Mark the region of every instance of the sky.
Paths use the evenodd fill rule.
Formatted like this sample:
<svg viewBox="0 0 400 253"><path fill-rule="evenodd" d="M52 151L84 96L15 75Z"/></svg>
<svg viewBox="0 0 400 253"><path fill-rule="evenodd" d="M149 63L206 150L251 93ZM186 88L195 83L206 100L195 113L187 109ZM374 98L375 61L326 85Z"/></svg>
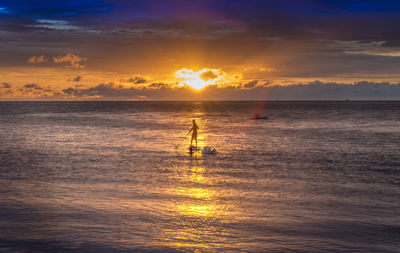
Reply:
<svg viewBox="0 0 400 253"><path fill-rule="evenodd" d="M400 96L400 1L345 0L341 1L289 0L274 1L264 0L130 0L105 1L91 0L28 0L0 0L0 100L277 100L340 100L344 99L365 100L398 100Z"/></svg>

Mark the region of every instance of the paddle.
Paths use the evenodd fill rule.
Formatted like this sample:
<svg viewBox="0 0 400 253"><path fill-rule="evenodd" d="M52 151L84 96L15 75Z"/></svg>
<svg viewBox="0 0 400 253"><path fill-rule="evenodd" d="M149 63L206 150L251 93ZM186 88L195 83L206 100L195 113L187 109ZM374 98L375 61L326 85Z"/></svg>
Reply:
<svg viewBox="0 0 400 253"><path fill-rule="evenodd" d="M177 149L183 142L186 138L190 132L190 130L185 136L181 142L176 146L173 148Z"/></svg>

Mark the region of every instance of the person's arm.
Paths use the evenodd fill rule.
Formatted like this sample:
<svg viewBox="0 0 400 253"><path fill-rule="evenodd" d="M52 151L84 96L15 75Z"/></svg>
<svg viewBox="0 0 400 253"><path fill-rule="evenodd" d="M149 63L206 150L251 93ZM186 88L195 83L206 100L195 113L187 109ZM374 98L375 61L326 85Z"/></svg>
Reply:
<svg viewBox="0 0 400 253"><path fill-rule="evenodd" d="M193 126L189 131L188 134L193 130Z"/></svg>

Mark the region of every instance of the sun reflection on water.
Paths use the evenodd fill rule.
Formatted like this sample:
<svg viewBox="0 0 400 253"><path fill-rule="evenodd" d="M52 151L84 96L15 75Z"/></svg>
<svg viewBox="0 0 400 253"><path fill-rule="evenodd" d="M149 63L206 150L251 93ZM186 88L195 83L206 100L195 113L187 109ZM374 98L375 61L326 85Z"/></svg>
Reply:
<svg viewBox="0 0 400 253"><path fill-rule="evenodd" d="M191 173L190 175L190 179L192 182L199 183L205 183L206 181L206 179L203 174L205 171L205 169L201 167L194 167L190 170L195 173Z"/></svg>
<svg viewBox="0 0 400 253"><path fill-rule="evenodd" d="M174 188L168 190L172 194L176 196L178 200L171 203L170 209L176 218L176 224L174 224L173 229L170 228L162 233L164 238L163 241L170 247L179 249L186 248L191 248L195 251L205 249L218 247L221 242L217 239L219 235L228 233L227 228L223 228L222 224L228 221L224 218L228 217L227 206L222 203L220 192L212 188L209 177L207 176L206 171L203 167L191 164L190 167L182 168L177 175L178 182Z"/></svg>
<svg viewBox="0 0 400 253"><path fill-rule="evenodd" d="M208 179L204 176L205 170L204 168L196 166L191 166L187 172L188 173L182 173L182 177L181 179L184 183L184 185L174 190L176 194L182 197L186 197L184 201L176 205L176 209L181 215L194 216L201 216L206 217L211 216L215 217L216 214L221 211L221 207L218 204L218 194L215 190L211 190L209 186L205 186L199 187L199 184L206 184Z"/></svg>

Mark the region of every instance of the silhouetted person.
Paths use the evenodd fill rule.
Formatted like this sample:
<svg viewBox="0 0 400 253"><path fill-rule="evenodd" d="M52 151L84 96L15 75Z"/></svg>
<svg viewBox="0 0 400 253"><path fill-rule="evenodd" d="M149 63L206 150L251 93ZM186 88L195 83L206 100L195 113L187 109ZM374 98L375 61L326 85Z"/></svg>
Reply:
<svg viewBox="0 0 400 253"><path fill-rule="evenodd" d="M192 132L192 136L190 145L192 146L193 139L195 139L196 145L196 149L197 147L197 131L198 127L195 121L195 119L192 120L193 125L191 129L190 129L188 133Z"/></svg>

